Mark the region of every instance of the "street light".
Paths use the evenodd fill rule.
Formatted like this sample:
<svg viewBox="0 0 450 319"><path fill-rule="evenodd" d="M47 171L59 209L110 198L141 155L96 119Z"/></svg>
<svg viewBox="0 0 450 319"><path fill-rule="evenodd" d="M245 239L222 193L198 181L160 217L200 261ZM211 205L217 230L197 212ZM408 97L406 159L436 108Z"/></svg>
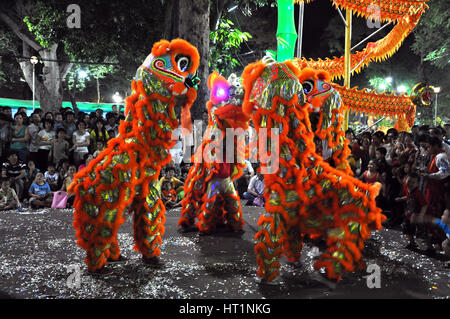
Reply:
<svg viewBox="0 0 450 319"><path fill-rule="evenodd" d="M380 85L378 86L380 90L384 90L382 91L386 90L387 87L385 83L380 83L382 84L378 84Z"/></svg>
<svg viewBox="0 0 450 319"><path fill-rule="evenodd" d="M87 72L83 70L79 70L78 72L78 76L83 79L84 77L85 79L88 75Z"/></svg>
<svg viewBox="0 0 450 319"><path fill-rule="evenodd" d="M393 79L393 78L389 76L390 77L385 78L385 81L390 84L392 83Z"/></svg>
<svg viewBox="0 0 450 319"><path fill-rule="evenodd" d="M32 82L33 90L32 88L33 94L33 112L35 109L35 66L38 62L38 58L36 56L32 56L30 59L30 62L33 66L33 77Z"/></svg>
<svg viewBox="0 0 450 319"><path fill-rule="evenodd" d="M407 87L403 85L401 85L397 87L397 91L400 93L405 93L407 91Z"/></svg>
<svg viewBox="0 0 450 319"><path fill-rule="evenodd" d="M112 100L113 99L115 103L119 103L123 101L122 97L120 96L119 92L117 92L112 96Z"/></svg>
<svg viewBox="0 0 450 319"><path fill-rule="evenodd" d="M438 94L440 91L440 87L434 87L433 90L436 95L435 98L435 112L434 121L434 125L436 128L437 120L437 102Z"/></svg>

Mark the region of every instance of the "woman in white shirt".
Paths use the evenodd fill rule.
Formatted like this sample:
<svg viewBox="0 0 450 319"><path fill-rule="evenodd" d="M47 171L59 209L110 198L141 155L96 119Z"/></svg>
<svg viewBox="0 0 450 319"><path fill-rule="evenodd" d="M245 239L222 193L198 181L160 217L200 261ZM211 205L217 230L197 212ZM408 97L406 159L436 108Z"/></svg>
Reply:
<svg viewBox="0 0 450 319"><path fill-rule="evenodd" d="M37 144L39 145L38 150L38 160L36 164L37 168L42 172L45 172L47 169L49 161L49 155L51 151L54 138L55 138L55 133L53 130L53 121L49 119L44 119L44 129L40 130L37 137Z"/></svg>
<svg viewBox="0 0 450 319"><path fill-rule="evenodd" d="M73 147L69 150L74 150L74 159L76 166L80 165L83 161L83 158L85 154L89 153L88 147L90 144L90 135L86 129L86 123L83 121L78 121L77 126L78 130L75 131L72 136Z"/></svg>

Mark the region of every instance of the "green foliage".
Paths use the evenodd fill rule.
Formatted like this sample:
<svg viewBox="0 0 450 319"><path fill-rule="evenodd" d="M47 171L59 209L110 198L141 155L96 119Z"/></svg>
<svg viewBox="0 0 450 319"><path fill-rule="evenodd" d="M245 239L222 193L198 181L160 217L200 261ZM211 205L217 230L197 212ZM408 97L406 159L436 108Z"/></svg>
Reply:
<svg viewBox="0 0 450 319"><path fill-rule="evenodd" d="M429 9L421 18L414 32L414 42L412 46L412 49L417 55L425 57L424 61L430 61L431 65L442 69L450 65L450 10L448 10L448 0L432 0L428 3Z"/></svg>
<svg viewBox="0 0 450 319"><path fill-rule="evenodd" d="M211 70L216 70L221 74L227 77L237 69L241 64L237 58L237 54L239 53L241 45L246 41L252 37L248 32L244 32L234 27L234 23L230 20L221 17L218 28L210 33L210 38L211 42L210 47L210 58L209 65Z"/></svg>

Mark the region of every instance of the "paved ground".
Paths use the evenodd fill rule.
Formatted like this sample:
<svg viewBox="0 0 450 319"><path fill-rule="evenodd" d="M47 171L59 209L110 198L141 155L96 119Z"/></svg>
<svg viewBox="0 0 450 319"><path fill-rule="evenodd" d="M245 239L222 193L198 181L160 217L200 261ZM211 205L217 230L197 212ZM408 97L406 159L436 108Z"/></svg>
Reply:
<svg viewBox="0 0 450 319"><path fill-rule="evenodd" d="M163 248L160 266L149 266L142 263L139 254L132 250L133 245L132 228L130 215L120 231L119 240L123 255L129 258L126 262L107 266L111 273L103 276L93 276L89 274L83 261L85 252L75 244L74 231L72 224L72 210L49 210L34 212L27 210L21 213L16 211L0 212L0 297L35 299L48 298L131 298L181 299L269 299L326 298L450 298L450 271L444 268L442 255L431 259L419 251L413 252L403 248L405 244L398 230L387 229L375 232L367 243L364 255L367 265L375 264L380 267L381 275L380 280L381 288L367 288L368 272L362 271L346 275L335 290L317 281L312 266L317 250L311 243L305 244L300 267L282 262L282 279L284 284L277 286L259 285L256 279L256 266L253 237L257 229L256 222L262 209L254 207L244 207L245 233L239 236L226 233L219 233L211 236L201 237L195 232L184 234L179 233L176 225L180 213L180 209L169 211L166 215L166 233L163 238Z"/></svg>

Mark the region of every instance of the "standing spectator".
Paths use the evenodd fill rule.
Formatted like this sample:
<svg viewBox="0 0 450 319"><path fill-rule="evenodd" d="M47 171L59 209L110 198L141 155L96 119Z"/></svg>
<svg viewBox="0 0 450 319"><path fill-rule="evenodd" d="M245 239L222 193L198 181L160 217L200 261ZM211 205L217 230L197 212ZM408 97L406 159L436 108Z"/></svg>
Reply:
<svg viewBox="0 0 450 319"><path fill-rule="evenodd" d="M396 202L406 202L405 217L402 225L404 235L405 234L409 242L406 248L411 249L417 248L417 244L415 240L416 229L415 225L411 223L412 215L421 215L425 214L428 206L426 201L422 193L419 188L419 176L415 173L409 173L406 179L406 196L396 198Z"/></svg>
<svg viewBox="0 0 450 319"><path fill-rule="evenodd" d="M434 217L440 217L442 210L443 212L447 194L445 191L444 181L450 174L450 168L449 161L445 152L442 148L442 142L437 136L430 136L428 141L424 140L420 141L422 146L431 156L432 160L427 170L421 170L421 174L424 178L426 183L425 188L425 196L428 206L427 215ZM432 245L440 240L438 232L432 230L429 234L427 243L428 247L427 252L433 253Z"/></svg>
<svg viewBox="0 0 450 319"><path fill-rule="evenodd" d="M17 152L19 158L22 162L26 162L28 158L28 142L30 138L27 128L24 124L23 117L22 113L16 113L14 117L15 124L12 128L12 133L11 144L10 149L11 149Z"/></svg>
<svg viewBox="0 0 450 319"><path fill-rule="evenodd" d="M86 130L86 123L83 121L78 121L77 126L78 130L74 132L72 137L73 145L71 150L74 150L74 161L77 167L79 165L83 162L84 155L89 153L88 148L90 144L90 134Z"/></svg>
<svg viewBox="0 0 450 319"><path fill-rule="evenodd" d="M72 137L73 133L77 130L77 127L75 123L75 116L73 112L70 111L66 113L66 119L64 125L66 136L70 144L72 141Z"/></svg>
<svg viewBox="0 0 450 319"><path fill-rule="evenodd" d="M449 160L450 158L450 145L444 142L444 137L443 133L440 129L436 127L437 128L431 128L429 131L429 132L431 136L435 136L444 143L442 143L442 148L443 150L446 154Z"/></svg>
<svg viewBox="0 0 450 319"><path fill-rule="evenodd" d="M7 172L7 177L10 179L12 187L15 189L17 196L22 200L24 193L25 178L26 170L25 172L26 165L18 159L17 153L13 151L10 151L7 162L3 163L3 168L5 168Z"/></svg>
<svg viewBox="0 0 450 319"><path fill-rule="evenodd" d="M243 172L242 176L238 179L236 181L236 189L241 197L244 193L248 188L248 187L250 180L255 174L254 170L250 161L246 160L244 160L245 168L243 168Z"/></svg>
<svg viewBox="0 0 450 319"><path fill-rule="evenodd" d="M366 183L372 184L378 181L379 179L379 175L378 168L377 164L375 160L370 160L368 164L368 169L360 176L360 180Z"/></svg>
<svg viewBox="0 0 450 319"><path fill-rule="evenodd" d="M378 131L374 133L373 133L371 137L371 144L369 147L369 158L371 159L375 159L376 157L376 152L378 148L382 146L383 141L384 137L384 133L382 131Z"/></svg>
<svg viewBox="0 0 450 319"><path fill-rule="evenodd" d="M63 129L65 128L65 124L63 120L63 116L62 113L59 112L55 114L55 119L53 127L53 129L55 132L56 133L59 129Z"/></svg>
<svg viewBox="0 0 450 319"><path fill-rule="evenodd" d="M91 144L90 146L93 153L96 148L96 142L98 141L102 141L106 146L106 144L109 139L109 135L104 125L104 121L101 119L96 119L95 129L91 130L90 135L90 140Z"/></svg>
<svg viewBox="0 0 450 319"><path fill-rule="evenodd" d="M399 157L400 164L404 164L407 163L411 165L415 163L416 158L418 154L418 149L414 143L414 137L411 133L405 132L404 135L404 148Z"/></svg>
<svg viewBox="0 0 450 319"><path fill-rule="evenodd" d="M87 123L87 127L89 131L90 131L96 128L96 126L97 118L96 113L92 112L88 115L89 121ZM86 122L86 117L85 120Z"/></svg>
<svg viewBox="0 0 450 319"><path fill-rule="evenodd" d="M384 147L380 146L382 147L378 147L375 152L375 160L380 174L389 170L389 166L385 158L387 151Z"/></svg>
<svg viewBox="0 0 450 319"><path fill-rule="evenodd" d="M3 108L3 113L5 114L7 121L11 123L12 122L13 122L12 112L12 108L8 106L4 107Z"/></svg>
<svg viewBox="0 0 450 319"><path fill-rule="evenodd" d="M66 136L65 131L62 127L57 130L57 135L56 139L53 140L52 151L52 155L53 163L54 165L58 165L63 159L67 160L68 158L69 151L70 147L69 143L65 138Z"/></svg>
<svg viewBox="0 0 450 319"><path fill-rule="evenodd" d="M41 129L41 119L38 113L34 112L31 116L31 124L27 127L29 139L28 152L29 150L29 159L33 160L37 164L39 160L38 153L39 146L38 141L38 135Z"/></svg>
<svg viewBox="0 0 450 319"><path fill-rule="evenodd" d="M105 128L108 133L110 136L110 138L116 137L117 136L119 132L118 131L119 126L117 123L116 117L112 112L108 112L106 116L107 124L106 122ZM111 135L110 132L113 131L114 131L114 135Z"/></svg>
<svg viewBox="0 0 450 319"><path fill-rule="evenodd" d="M60 183L60 178L59 174L56 170L54 165L51 162L48 166L48 170L46 171L44 175L45 181L49 184L51 191L56 191L60 188L59 181Z"/></svg>
<svg viewBox="0 0 450 319"><path fill-rule="evenodd" d="M36 177L29 189L30 204L32 208L51 207L52 202L53 198L53 194L51 191L49 184L45 181L43 172L38 172Z"/></svg>
<svg viewBox="0 0 450 319"><path fill-rule="evenodd" d="M446 208L443 213L440 219L422 215L413 215L411 222L414 223L429 223L436 226L440 227L444 232L447 238L442 242L442 248L448 259L450 256L450 209ZM450 269L450 261L445 261L445 267Z"/></svg>
<svg viewBox="0 0 450 319"><path fill-rule="evenodd" d="M395 149L397 141L398 135L398 131L392 128L387 131L386 138L386 143L382 146L386 148L387 152L386 156L386 160L389 165L392 165L392 163L395 158Z"/></svg>
<svg viewBox="0 0 450 319"><path fill-rule="evenodd" d="M21 206L20 201L16 193L13 188L10 187L10 180L6 178L7 179L3 178L4 179L0 179L0 210L9 210L19 208L19 210Z"/></svg>
<svg viewBox="0 0 450 319"><path fill-rule="evenodd" d="M97 119L104 120L103 115L103 110L99 108L97 110L96 108L95 114L97 118Z"/></svg>
<svg viewBox="0 0 450 319"><path fill-rule="evenodd" d="M116 119L119 117L119 112L117 107L118 106L114 104L113 106L112 104L112 112L109 112L113 114L111 115L114 115Z"/></svg>
<svg viewBox="0 0 450 319"><path fill-rule="evenodd" d="M6 159L9 149L11 138L11 131L12 131L10 123L8 120L6 115L2 113L0 113L0 160L2 164Z"/></svg>
<svg viewBox="0 0 450 319"><path fill-rule="evenodd" d="M258 167L257 174L251 178L248 187L247 191L243 194L244 199L247 199L248 201L246 205L251 205L255 199L264 195L265 184L264 183L264 175L261 173L259 168Z"/></svg>
<svg viewBox="0 0 450 319"><path fill-rule="evenodd" d="M52 120L46 119L44 121L44 128L38 134L38 142L39 146L38 151L38 156L37 167L44 173L47 169L49 158L52 148L53 142L55 138L55 133L53 130L53 124Z"/></svg>

